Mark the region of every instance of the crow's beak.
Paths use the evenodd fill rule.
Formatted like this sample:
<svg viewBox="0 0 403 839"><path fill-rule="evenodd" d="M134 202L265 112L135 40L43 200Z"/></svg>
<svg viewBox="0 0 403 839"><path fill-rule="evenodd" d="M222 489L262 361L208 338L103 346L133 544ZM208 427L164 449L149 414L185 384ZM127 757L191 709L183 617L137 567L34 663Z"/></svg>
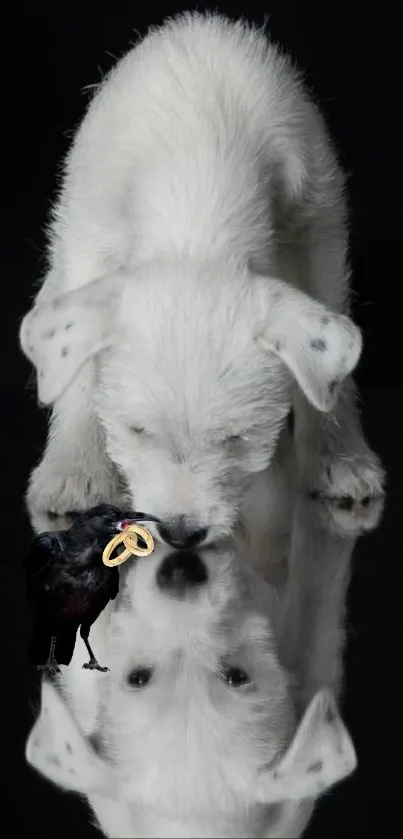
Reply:
<svg viewBox="0 0 403 839"><path fill-rule="evenodd" d="M161 520L155 516L140 512L133 512L125 518L118 523L118 529L122 530L132 524L139 522L150 522L161 523Z"/></svg>

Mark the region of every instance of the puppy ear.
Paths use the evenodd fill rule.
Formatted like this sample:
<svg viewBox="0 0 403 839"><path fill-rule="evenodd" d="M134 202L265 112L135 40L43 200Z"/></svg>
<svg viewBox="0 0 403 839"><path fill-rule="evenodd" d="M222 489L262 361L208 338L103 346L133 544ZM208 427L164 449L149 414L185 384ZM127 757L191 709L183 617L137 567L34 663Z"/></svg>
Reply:
<svg viewBox="0 0 403 839"><path fill-rule="evenodd" d="M258 338L258 342L262 348L275 354L287 365L311 404L320 411L329 411L336 402L339 385L354 369L359 359L362 347L361 332L348 317L334 313L323 305L307 295L280 281L266 280L266 295L269 294L267 322L262 334Z"/></svg>
<svg viewBox="0 0 403 839"><path fill-rule="evenodd" d="M25 755L28 763L46 778L64 789L86 794L105 790L111 787L112 768L97 756L85 737L79 729L62 697L50 683L43 681L40 714L28 738Z"/></svg>
<svg viewBox="0 0 403 839"><path fill-rule="evenodd" d="M287 751L279 763L259 776L255 796L260 803L271 803L287 800L300 800L317 797L323 791L353 772L357 764L355 751L350 737L339 715L334 698L329 691L321 691L314 697L307 710Z"/></svg>
<svg viewBox="0 0 403 839"><path fill-rule="evenodd" d="M84 287L68 293L49 302L39 301L23 319L20 329L20 343L23 351L36 368L37 376L38 398L44 404L50 404L61 395L86 360L108 346L113 339L113 327L114 303L118 300L125 277L102 277Z"/></svg>

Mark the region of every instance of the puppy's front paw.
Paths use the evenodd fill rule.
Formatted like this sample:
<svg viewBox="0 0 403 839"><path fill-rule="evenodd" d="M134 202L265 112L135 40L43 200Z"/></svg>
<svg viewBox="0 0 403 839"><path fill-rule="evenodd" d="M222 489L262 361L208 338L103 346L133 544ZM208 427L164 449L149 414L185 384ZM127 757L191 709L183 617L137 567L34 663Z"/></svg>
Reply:
<svg viewBox="0 0 403 839"><path fill-rule="evenodd" d="M112 467L104 470L95 475L90 472L86 473L75 461L74 457L67 459L56 459L50 458L45 455L44 459L32 473L27 494L27 506L32 526L36 532L40 532L67 529L77 514L87 510L101 502L119 503L121 497L116 476L113 471Z"/></svg>
<svg viewBox="0 0 403 839"><path fill-rule="evenodd" d="M46 531L63 530L70 526L74 518L74 514L88 509L92 506L89 493L89 481L85 479L84 475L79 473L69 474L64 470L59 471L60 466L50 470L43 462L32 474L27 494L27 507L33 529L38 533Z"/></svg>
<svg viewBox="0 0 403 839"><path fill-rule="evenodd" d="M384 485L385 481L385 473L377 456L369 450L362 453L357 453L349 455L329 456L317 462L315 471L311 472L311 480L308 493L312 500L320 505L333 531L340 535L353 536L374 529L379 523L383 512L385 495Z"/></svg>

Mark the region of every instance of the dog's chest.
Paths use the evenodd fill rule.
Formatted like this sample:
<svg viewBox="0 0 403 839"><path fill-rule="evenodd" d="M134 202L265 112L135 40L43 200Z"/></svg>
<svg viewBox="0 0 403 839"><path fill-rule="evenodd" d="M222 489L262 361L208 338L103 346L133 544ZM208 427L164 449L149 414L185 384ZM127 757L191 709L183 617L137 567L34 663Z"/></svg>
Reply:
<svg viewBox="0 0 403 839"><path fill-rule="evenodd" d="M246 499L243 512L243 525L246 541L246 549L248 560L258 572L262 574L268 583L278 586L284 582L287 574L287 559L289 554L295 494L294 483L294 448L292 439L287 429L283 434L274 457L268 469L256 476Z"/></svg>
<svg viewBox="0 0 403 839"><path fill-rule="evenodd" d="M272 820L269 806L263 813L261 808L255 814L249 813L227 816L209 811L202 815L187 818L180 812L168 815L158 812L157 795L153 808L133 805L99 796L90 796L89 801L101 829L106 836L119 836L137 839L149 837L153 839L198 839L218 837L233 837L237 839L253 836L265 836L267 825Z"/></svg>

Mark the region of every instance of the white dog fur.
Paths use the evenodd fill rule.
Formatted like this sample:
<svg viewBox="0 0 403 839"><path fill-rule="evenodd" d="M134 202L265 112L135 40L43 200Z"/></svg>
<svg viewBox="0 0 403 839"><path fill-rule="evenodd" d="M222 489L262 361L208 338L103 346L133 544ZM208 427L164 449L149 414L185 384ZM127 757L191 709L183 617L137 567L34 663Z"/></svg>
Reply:
<svg viewBox="0 0 403 839"><path fill-rule="evenodd" d="M319 114L290 64L261 32L216 16L184 15L153 31L121 60L98 90L71 147L50 231L50 269L21 330L21 346L37 369L39 400L54 407L45 456L31 477L27 502L36 530L59 527L64 514L109 499L117 501L122 483L137 508L149 508L172 528L205 536L205 544L232 530L240 520L249 533L248 509L262 509L258 530L265 536L270 489L265 473L291 405L295 408L300 488L311 493L335 532L356 534L377 524L382 506L382 468L363 438L350 377L361 351L361 334L348 317L347 237L342 177Z"/></svg>
<svg viewBox="0 0 403 839"><path fill-rule="evenodd" d="M42 712L28 743L28 759L56 782L86 793L106 834L113 836L299 836L319 791L354 768L352 745L335 711L323 720L340 687L344 597L354 537L377 524L383 504L383 470L363 438L351 377L361 351L361 335L348 316L347 234L342 179L321 118L289 62L257 31L215 16L185 15L152 32L119 63L96 94L72 146L50 233L50 269L21 330L21 346L36 368L40 401L54 407L45 457L31 476L27 505L37 531L67 525L69 512L103 501L126 502L163 518L166 541L198 540L208 557L228 534L267 580L287 556L288 571L277 630L272 629L272 609L263 646L245 614L262 610L241 585L237 595L211 609L205 596L181 614L182 639L176 637L177 606L164 608L143 590L146 615L140 607L140 574L133 574L132 611L112 615L111 624L123 628L108 677L93 675L94 696L78 659L63 681L71 712L50 686L44 686ZM207 696L222 643L237 649L243 632L249 652L274 679L262 689L260 711L248 700ZM159 656L168 686L158 705L158 689L144 717L129 711L142 700L128 695L119 679L139 652ZM209 594L222 590L221 573L230 593L242 577L219 552ZM294 729L287 707L306 713L290 752L282 753ZM248 738L225 739L239 712L244 713ZM185 662L172 703L174 657L180 648ZM129 789L119 773L138 765L141 778ZM284 421L293 406L295 460ZM106 731L100 754L94 755L87 737ZM60 740L61 729L68 731L77 760ZM191 700L201 717L185 725ZM323 760L320 773L304 773L303 767ZM230 627L222 634L213 629L217 621ZM257 771L269 765L258 784ZM91 703L101 716L91 718ZM94 629L110 625L106 617ZM275 704L280 691L287 701Z"/></svg>
<svg viewBox="0 0 403 839"><path fill-rule="evenodd" d="M208 570L208 582L189 598L178 600L156 586L156 573L169 549L160 544L149 559L130 564L116 607L110 607L95 624L92 642L101 660L112 668L107 675L82 671L84 647L78 642L72 666L65 668L58 688L43 683L41 711L27 742L27 760L42 774L63 788L85 795L103 832L110 837L299 837L320 794L354 770L357 760L350 738L340 718L331 690L314 691L305 712L294 714L299 705L297 678L282 666L284 597L262 582L242 556L238 558L232 549L205 549L199 553ZM250 683L234 689L223 678L227 667L240 667L249 677ZM126 681L131 671L150 668L152 679L142 687L131 688ZM320 673L324 685L336 658L328 647L327 672ZM343 558L333 556L334 568L346 567ZM287 618L287 647L290 652L290 635ZM334 597L323 591L324 601Z"/></svg>

